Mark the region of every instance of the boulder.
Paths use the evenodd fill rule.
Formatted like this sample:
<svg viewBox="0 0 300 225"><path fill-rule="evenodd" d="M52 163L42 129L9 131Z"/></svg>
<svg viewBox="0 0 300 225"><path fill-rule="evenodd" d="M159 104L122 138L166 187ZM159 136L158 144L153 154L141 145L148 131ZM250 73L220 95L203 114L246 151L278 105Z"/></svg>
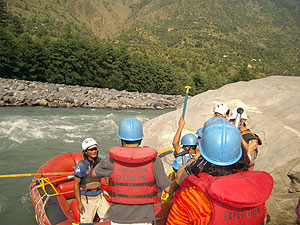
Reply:
<svg viewBox="0 0 300 225"><path fill-rule="evenodd" d="M295 209L300 196L299 187L300 183L299 176L300 154L300 106L299 102L300 96L300 77L276 76L245 82L239 82L226 85L216 90L211 90L193 97L188 100L185 118L186 122L183 134L191 132L195 132L198 128L202 127L205 122L213 116L213 107L218 102L225 102L231 110L236 107L242 107L247 112L248 116L247 127L261 137L263 144L259 148L259 152L258 157L255 162L255 169L265 171L271 174L274 180L274 187L271 196L267 202L268 213L271 217L271 224L295 224L296 216ZM159 149L170 147L175 133L178 126L178 122L182 112L182 107L174 111L170 112L155 118L147 122L144 126L144 137L143 145L147 145ZM167 173L170 169L169 164L172 158L172 155L165 162L165 168Z"/></svg>

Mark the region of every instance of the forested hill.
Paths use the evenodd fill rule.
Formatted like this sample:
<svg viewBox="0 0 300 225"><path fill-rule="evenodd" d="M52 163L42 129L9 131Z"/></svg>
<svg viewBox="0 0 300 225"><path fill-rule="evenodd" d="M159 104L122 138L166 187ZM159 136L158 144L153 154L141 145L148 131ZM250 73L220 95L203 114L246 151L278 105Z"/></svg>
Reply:
<svg viewBox="0 0 300 225"><path fill-rule="evenodd" d="M1 25L0 62L0 77L13 78L121 89L132 91L178 94L183 94L185 84L192 86L192 95L211 89L217 88L225 84L241 80L249 80L274 75L300 76L300 2L295 0L150 0L34 0L10 1L0 0Z"/></svg>

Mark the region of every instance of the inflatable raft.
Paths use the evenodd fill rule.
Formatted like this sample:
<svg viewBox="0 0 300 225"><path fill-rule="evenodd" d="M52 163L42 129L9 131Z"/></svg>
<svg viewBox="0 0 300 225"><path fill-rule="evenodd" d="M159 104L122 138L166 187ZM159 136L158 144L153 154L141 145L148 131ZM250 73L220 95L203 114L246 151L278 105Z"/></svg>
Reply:
<svg viewBox="0 0 300 225"><path fill-rule="evenodd" d="M61 154L53 158L40 167L37 173L42 174L34 177L30 186L30 196L35 212L36 221L40 225L82 225L85 223L80 223L80 215L77 209L77 201L76 201L73 189L73 178L72 174L75 166L83 157L81 153L68 153L64 154ZM155 224L160 225L164 225L170 209L171 205L170 203L163 203L159 202L155 204L155 211L156 219ZM105 225L109 225L111 221L101 222L97 222L97 217L96 217L93 224Z"/></svg>

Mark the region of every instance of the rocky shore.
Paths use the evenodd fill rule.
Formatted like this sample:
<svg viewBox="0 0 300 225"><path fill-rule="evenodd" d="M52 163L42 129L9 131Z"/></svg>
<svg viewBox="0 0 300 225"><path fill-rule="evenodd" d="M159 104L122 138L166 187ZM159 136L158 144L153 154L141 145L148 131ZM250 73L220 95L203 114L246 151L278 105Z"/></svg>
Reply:
<svg viewBox="0 0 300 225"><path fill-rule="evenodd" d="M120 91L113 89L77 86L29 81L0 78L0 107L9 106L33 106L56 107L72 107L95 108L127 109L129 108L140 109L174 109L182 106L184 101L184 97L179 95L164 95L152 93L140 93L136 92Z"/></svg>

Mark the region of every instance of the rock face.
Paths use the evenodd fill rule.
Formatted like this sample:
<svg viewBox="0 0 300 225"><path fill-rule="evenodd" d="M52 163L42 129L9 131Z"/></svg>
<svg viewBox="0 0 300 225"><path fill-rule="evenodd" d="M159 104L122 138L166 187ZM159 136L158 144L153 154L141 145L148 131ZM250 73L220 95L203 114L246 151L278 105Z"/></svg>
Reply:
<svg viewBox="0 0 300 225"><path fill-rule="evenodd" d="M274 187L271 196L267 202L268 213L271 217L270 224L279 225L295 224L296 218L296 214L295 210L300 196L300 89L300 77L273 76L267 78L245 82L240 82L227 85L215 90L207 91L188 100L185 118L186 123L184 133L194 132L213 116L213 108L216 102L225 102L231 110L236 107L243 107L248 115L247 127L261 137L263 144L259 148L259 152L258 157L255 162L255 170L261 170L266 171L271 174L274 180ZM162 115L147 122L144 127L145 138L143 144L159 149L165 148L171 146L172 140L178 126L178 121L182 112L182 107L175 111ZM172 160L171 155L165 162L166 173L170 170L169 165Z"/></svg>
<svg viewBox="0 0 300 225"><path fill-rule="evenodd" d="M119 91L112 89L107 89L90 87L86 87L47 83L0 78L0 106L32 106L55 107L73 107L96 108L127 109L127 108L144 109L169 109L176 108L182 104L184 100L184 97L177 95L161 95L153 93L141 93L135 92Z"/></svg>

